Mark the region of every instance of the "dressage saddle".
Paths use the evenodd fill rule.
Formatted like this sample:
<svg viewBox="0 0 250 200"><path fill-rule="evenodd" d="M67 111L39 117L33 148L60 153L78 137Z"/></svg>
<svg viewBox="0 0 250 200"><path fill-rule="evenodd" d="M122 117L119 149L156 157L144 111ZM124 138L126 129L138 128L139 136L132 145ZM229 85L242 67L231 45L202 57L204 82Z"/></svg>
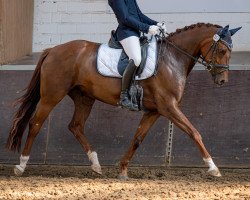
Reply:
<svg viewBox="0 0 250 200"><path fill-rule="evenodd" d="M121 76L122 76L128 64L129 60L129 59L122 46L118 40L117 40L114 29L111 33L111 37L108 43L109 47L112 48L119 49L123 49L118 64L118 71ZM148 38L145 36L141 36L140 39L141 51L142 59L141 63L136 72L136 76L140 76L142 73L145 67L146 63L148 50L149 44Z"/></svg>

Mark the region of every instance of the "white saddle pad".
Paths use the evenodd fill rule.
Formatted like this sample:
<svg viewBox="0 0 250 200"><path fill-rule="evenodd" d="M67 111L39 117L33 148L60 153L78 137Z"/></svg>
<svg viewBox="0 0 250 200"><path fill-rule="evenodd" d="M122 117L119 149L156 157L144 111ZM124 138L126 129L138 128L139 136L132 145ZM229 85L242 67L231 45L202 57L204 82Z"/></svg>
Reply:
<svg viewBox="0 0 250 200"><path fill-rule="evenodd" d="M100 74L104 76L121 78L122 76L119 74L117 66L122 52L122 49L114 49L109 47L108 44L102 44L99 48L98 52L97 63L97 69ZM146 61L145 67L140 77L136 76L136 80L141 80L146 79L150 77L154 74L157 60L157 42L155 38L154 36L149 44L147 60Z"/></svg>

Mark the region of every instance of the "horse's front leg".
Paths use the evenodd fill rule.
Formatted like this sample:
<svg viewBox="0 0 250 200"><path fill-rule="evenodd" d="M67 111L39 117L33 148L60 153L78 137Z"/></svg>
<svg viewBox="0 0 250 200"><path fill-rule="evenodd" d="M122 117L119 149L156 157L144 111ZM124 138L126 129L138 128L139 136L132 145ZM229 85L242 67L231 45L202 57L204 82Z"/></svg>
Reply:
<svg viewBox="0 0 250 200"><path fill-rule="evenodd" d="M177 101L171 101L174 103L162 105L158 108L159 113L168 118L177 126L190 136L195 142L197 145L203 157L203 159L205 163L209 168L208 173L213 176L217 176L217 177L221 176L219 169L216 166L202 141L202 138L200 134L190 122L187 118L182 112L179 108Z"/></svg>
<svg viewBox="0 0 250 200"><path fill-rule="evenodd" d="M127 152L122 159L120 163L120 171L119 178L124 180L128 179L127 170L128 165L136 150L142 142L146 135L148 131L159 117L160 116L159 113L155 112L148 112L144 114L142 118L135 134L130 146Z"/></svg>

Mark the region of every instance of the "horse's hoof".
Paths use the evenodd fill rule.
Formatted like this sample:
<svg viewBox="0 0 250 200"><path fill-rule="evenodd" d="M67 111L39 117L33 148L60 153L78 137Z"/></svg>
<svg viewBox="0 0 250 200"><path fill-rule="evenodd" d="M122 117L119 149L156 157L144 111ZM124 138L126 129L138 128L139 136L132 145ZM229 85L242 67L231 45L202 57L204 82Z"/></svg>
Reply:
<svg viewBox="0 0 250 200"><path fill-rule="evenodd" d="M24 174L24 169L23 169L18 165L17 164L14 168L14 174L17 176L22 176L23 172Z"/></svg>
<svg viewBox="0 0 250 200"><path fill-rule="evenodd" d="M118 179L120 180L127 181L129 179L128 176L124 175L120 175L122 174L118 175Z"/></svg>
<svg viewBox="0 0 250 200"><path fill-rule="evenodd" d="M99 165L91 165L91 169L98 174L102 175L102 173L101 166Z"/></svg>
<svg viewBox="0 0 250 200"><path fill-rule="evenodd" d="M214 168L216 169L210 170L208 172L209 174L215 177L221 177L222 176L218 168Z"/></svg>

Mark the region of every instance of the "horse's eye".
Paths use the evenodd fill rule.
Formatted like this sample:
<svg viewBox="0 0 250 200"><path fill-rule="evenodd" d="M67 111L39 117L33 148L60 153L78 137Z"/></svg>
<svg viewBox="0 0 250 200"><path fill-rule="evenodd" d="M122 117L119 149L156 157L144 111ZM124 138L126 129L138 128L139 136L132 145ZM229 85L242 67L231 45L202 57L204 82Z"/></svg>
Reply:
<svg viewBox="0 0 250 200"><path fill-rule="evenodd" d="M224 49L219 49L219 53L223 55L226 54L226 50Z"/></svg>

